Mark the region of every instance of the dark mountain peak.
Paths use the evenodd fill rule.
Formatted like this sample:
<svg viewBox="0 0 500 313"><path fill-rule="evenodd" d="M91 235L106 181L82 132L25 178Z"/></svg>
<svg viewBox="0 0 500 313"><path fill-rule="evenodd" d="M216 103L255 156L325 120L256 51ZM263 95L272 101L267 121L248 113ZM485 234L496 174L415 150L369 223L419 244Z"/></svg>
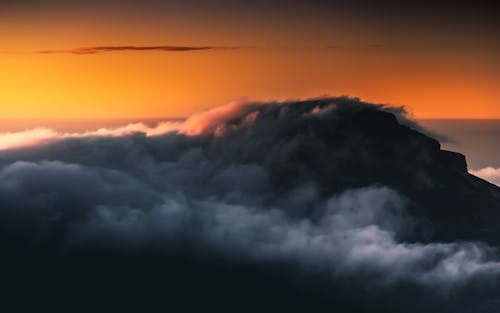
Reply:
<svg viewBox="0 0 500 313"><path fill-rule="evenodd" d="M440 143L417 124L407 118L403 111L362 102L357 99L341 97L306 101L264 104L247 104L236 118L221 120L218 129L224 129L223 135L214 136L206 148L208 154L231 162L263 165L277 189L289 189L309 181L314 182L325 196L336 194L345 190L370 185L383 185L397 190L410 200L410 212L430 222L435 238L443 240L462 239L482 240L490 242L499 240L489 235L493 231L500 231L500 188L468 174L465 155L455 152L442 150ZM251 114L255 117L249 122L245 117Z"/></svg>
<svg viewBox="0 0 500 313"><path fill-rule="evenodd" d="M441 150L440 153L439 158L440 156L440 161L442 164L446 164L450 167L462 172L466 173L468 169L468 168L465 155L462 154L457 152L449 151L445 150Z"/></svg>

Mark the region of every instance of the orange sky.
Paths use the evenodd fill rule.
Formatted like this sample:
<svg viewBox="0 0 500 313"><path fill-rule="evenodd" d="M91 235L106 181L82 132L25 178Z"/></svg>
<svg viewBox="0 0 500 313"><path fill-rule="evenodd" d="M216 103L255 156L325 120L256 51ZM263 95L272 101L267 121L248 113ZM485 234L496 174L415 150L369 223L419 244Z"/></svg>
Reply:
<svg viewBox="0 0 500 313"><path fill-rule="evenodd" d="M365 100L406 106L418 118L500 118L500 65L497 49L475 49L432 38L432 43L417 36L412 41L398 33L387 33L378 28L354 27L339 17L333 24L324 25L305 20L294 26L296 31L288 31L289 23L278 19L263 19L258 23L243 19L237 23L229 16L230 22L218 19L200 20L183 11L165 20L150 12L146 20L144 13L118 12L104 14L49 11L0 11L0 100L0 118L133 117L183 117L195 111L241 98L253 100L284 99L346 94L359 97ZM149 51L121 51L84 55L64 53L39 54L34 51L68 49L96 45L148 45L241 46L241 49L179 52ZM328 44L342 47L327 49Z"/></svg>

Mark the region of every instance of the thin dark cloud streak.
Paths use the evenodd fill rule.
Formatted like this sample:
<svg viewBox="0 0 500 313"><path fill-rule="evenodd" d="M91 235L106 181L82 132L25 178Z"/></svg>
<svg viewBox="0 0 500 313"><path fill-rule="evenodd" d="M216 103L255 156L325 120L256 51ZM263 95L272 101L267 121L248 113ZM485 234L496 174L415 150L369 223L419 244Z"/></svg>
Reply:
<svg viewBox="0 0 500 313"><path fill-rule="evenodd" d="M34 52L38 54L65 54L86 55L113 52L152 52L156 51L165 52L187 52L204 51L227 50L252 49L284 49L288 50L293 49L304 48L296 45L288 46L242 46L187 46L165 45L139 46L141 45L127 45L117 46L107 45L105 46L90 46L65 49L56 49L38 50ZM312 49L327 49L341 50L356 49L377 49L385 47L380 44L368 44L366 45L330 45L314 47L305 47Z"/></svg>
<svg viewBox="0 0 500 313"><path fill-rule="evenodd" d="M167 45L145 46L127 45L122 46L99 46L81 47L69 49L49 50L42 50L36 51L36 53L43 54L60 54L65 53L81 55L93 54L109 52L128 51L151 51L174 52L187 52L196 51L219 50L229 50L238 49L241 47L235 46L183 46Z"/></svg>

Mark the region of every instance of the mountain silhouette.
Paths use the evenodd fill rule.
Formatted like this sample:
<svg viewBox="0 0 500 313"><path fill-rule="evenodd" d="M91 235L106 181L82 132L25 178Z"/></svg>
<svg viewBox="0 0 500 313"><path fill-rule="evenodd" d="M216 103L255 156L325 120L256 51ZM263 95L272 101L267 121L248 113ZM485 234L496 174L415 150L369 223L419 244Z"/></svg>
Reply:
<svg viewBox="0 0 500 313"><path fill-rule="evenodd" d="M275 190L289 189L308 180L313 181L326 197L349 189L372 185L388 186L400 192L409 200L408 208L413 215L422 218L426 229L414 239L423 240L477 240L495 244L500 244L500 193L500 188L468 173L465 156L457 152L442 150L439 142L399 112L379 106L361 102L357 99L341 97L337 98L273 104L258 107L249 111L258 113L257 119L249 126L244 125L247 112L219 121L218 128L227 130L226 134L220 137L208 135L204 147L214 158L223 160L228 163L265 164ZM275 151L287 147L286 153Z"/></svg>

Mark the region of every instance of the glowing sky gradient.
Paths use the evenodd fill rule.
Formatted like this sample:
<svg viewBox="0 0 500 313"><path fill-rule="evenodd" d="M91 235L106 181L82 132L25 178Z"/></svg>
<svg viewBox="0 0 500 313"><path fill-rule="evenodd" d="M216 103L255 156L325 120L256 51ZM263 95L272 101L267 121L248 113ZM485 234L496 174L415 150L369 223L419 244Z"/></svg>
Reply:
<svg viewBox="0 0 500 313"><path fill-rule="evenodd" d="M351 4L339 1L255 1L251 3L236 1L65 1L26 1L3 1L0 8L0 116L6 118L79 118L184 117L196 111L242 98L257 100L305 98L328 94L349 94L369 101L405 105L418 118L500 118L500 64L497 19L487 1L471 2L444 2L438 5L425 1L414 4L403 4L391 1L362 1Z"/></svg>

